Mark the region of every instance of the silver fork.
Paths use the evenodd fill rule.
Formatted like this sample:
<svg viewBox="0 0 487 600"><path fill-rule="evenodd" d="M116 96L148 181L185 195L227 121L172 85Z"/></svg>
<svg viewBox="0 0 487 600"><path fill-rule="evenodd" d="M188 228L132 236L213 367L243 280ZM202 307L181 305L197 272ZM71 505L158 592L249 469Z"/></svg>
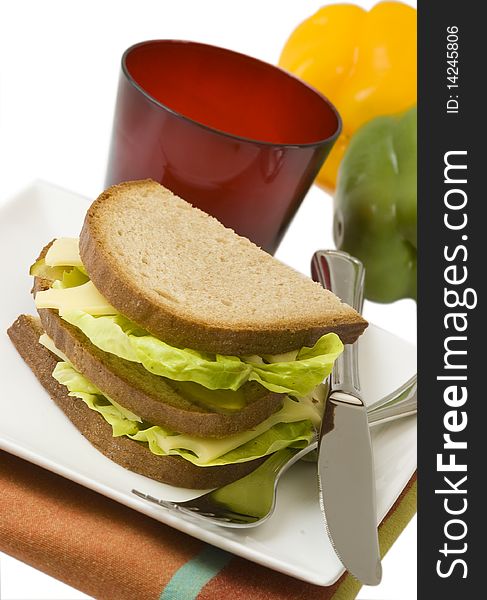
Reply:
<svg viewBox="0 0 487 600"><path fill-rule="evenodd" d="M267 460L250 474L232 483L223 486L201 496L182 502L163 500L135 489L131 492L138 497L187 517L208 523L226 527L239 528L255 527L270 518L275 509L278 480L293 464L316 449L318 441L314 440L306 447L300 450L289 448L285 448L269 456ZM417 380L415 375L398 389L372 405L368 411L369 423L370 427L415 414L417 405Z"/></svg>

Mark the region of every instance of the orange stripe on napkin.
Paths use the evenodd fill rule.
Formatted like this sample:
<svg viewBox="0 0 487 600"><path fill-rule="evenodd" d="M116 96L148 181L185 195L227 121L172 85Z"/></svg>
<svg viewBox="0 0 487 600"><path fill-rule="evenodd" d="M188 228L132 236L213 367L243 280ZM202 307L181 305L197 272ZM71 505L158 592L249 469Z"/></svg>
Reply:
<svg viewBox="0 0 487 600"><path fill-rule="evenodd" d="M0 549L22 561L96 598L113 600L156 599L177 570L205 547L202 542L163 525L141 514L81 486L4 452L0 452Z"/></svg>
<svg viewBox="0 0 487 600"><path fill-rule="evenodd" d="M349 575L344 575L331 587L321 587L300 581L216 549L68 480L6 453L0 451L0 550L100 600L187 600L196 598L200 600L339 600L353 600L361 585ZM415 512L416 488L414 476L380 526L379 534L382 554L386 552Z"/></svg>

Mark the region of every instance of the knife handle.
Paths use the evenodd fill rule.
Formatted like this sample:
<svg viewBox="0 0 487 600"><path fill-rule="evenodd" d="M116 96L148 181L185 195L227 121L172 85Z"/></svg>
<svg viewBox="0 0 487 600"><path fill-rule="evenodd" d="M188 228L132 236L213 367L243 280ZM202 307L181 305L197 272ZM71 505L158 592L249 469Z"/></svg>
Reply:
<svg viewBox="0 0 487 600"><path fill-rule="evenodd" d="M313 256L311 264L312 277L324 287L330 290L344 302L348 304L361 313L363 308L363 294L365 270L361 261L345 252L334 250L319 250ZM350 345L345 345L343 353L339 356L335 363L331 378L331 389L345 392L360 397L360 384L358 366L358 343Z"/></svg>

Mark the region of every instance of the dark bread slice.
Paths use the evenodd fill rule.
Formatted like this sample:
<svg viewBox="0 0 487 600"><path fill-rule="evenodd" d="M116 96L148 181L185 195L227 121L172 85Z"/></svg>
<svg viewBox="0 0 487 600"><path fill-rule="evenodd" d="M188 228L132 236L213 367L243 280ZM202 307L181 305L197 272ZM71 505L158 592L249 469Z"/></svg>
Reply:
<svg viewBox="0 0 487 600"><path fill-rule="evenodd" d="M53 309L39 309L39 315L45 331L53 340L57 348L65 354L73 365L105 394L123 406L154 425L159 425L181 433L203 437L219 438L251 429L266 419L282 406L282 395L269 392L257 384L249 383L242 388L247 400L246 406L238 412L215 412L208 408L190 401L184 397L183 392L178 393L178 384L149 372L141 365L124 360L114 355L102 351L92 344L84 334L61 318Z"/></svg>
<svg viewBox="0 0 487 600"><path fill-rule="evenodd" d="M43 332L39 319L21 314L8 330L8 334L17 350L54 401L92 445L113 461L130 470L158 481L179 487L202 489L220 486L240 478L254 470L264 459L259 459L239 464L210 467L198 467L178 456L158 456L151 453L146 444L132 440L126 437L113 437L111 427L100 414L90 409L83 401L69 396L66 387L60 384L52 377L52 373L59 359L37 341Z"/></svg>
<svg viewBox="0 0 487 600"><path fill-rule="evenodd" d="M104 352L93 345L82 332L62 319L55 310L39 308L38 312L45 332L53 339L55 346L65 354L76 368L108 396L123 406L154 425L166 427L178 432L201 437L212 437L219 438L248 430L257 425L282 407L283 395L270 392L255 382L246 383L241 389L246 401L246 406L240 411L231 413L213 411L186 398L177 382L152 374L141 365L127 361L109 353ZM35 276L33 292L49 289L52 282ZM52 242L43 248L37 260L43 259Z"/></svg>
<svg viewBox="0 0 487 600"><path fill-rule="evenodd" d="M352 343L366 328L367 322L354 310L318 284L275 259L246 239L239 236L205 213L195 208L153 180L127 182L111 187L102 193L88 210L80 236L80 255L93 283L114 307L158 338L176 346L229 355L276 354L314 344L320 336L328 332L336 332L344 343Z"/></svg>

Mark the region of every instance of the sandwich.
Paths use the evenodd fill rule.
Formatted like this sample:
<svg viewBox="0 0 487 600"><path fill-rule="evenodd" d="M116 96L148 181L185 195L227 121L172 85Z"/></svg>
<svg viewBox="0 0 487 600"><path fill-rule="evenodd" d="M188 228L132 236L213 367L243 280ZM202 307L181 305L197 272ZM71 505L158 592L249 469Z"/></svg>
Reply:
<svg viewBox="0 0 487 600"><path fill-rule="evenodd" d="M22 314L7 332L16 348L58 406L93 446L119 465L156 480L176 486L199 489L220 486L248 474L273 453L285 447L301 448L311 443L323 412L323 384L344 344L354 342L368 324L358 313L327 290L274 258L152 180L126 182L109 188L95 200L87 212L79 238L59 238L47 243L32 266L33 290L38 318Z"/></svg>

